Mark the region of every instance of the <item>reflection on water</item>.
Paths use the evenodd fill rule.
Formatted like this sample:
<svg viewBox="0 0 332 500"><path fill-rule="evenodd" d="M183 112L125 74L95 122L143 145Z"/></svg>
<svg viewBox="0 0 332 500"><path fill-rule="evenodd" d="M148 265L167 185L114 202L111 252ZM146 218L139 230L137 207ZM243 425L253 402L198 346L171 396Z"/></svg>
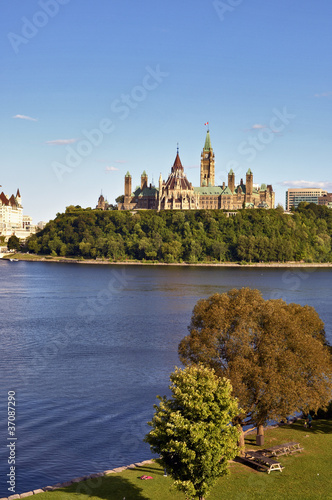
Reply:
<svg viewBox="0 0 332 500"><path fill-rule="evenodd" d="M151 418L156 394L168 394L169 373L178 365L177 346L187 330L193 308L198 299L244 286L260 289L265 299L282 297L285 301L313 305L325 322L328 338L332 342L331 269L285 269L130 266L102 266L66 264L10 262L0 261L0 330L1 340L0 373L1 377L0 434L2 441L0 452L1 471L6 472L7 457L5 447L7 432L6 410L7 392L14 389L17 395L17 492L26 491L83 475L142 460L151 457L149 447L141 441L148 429L146 422ZM9 495L3 473L0 479L0 497Z"/></svg>

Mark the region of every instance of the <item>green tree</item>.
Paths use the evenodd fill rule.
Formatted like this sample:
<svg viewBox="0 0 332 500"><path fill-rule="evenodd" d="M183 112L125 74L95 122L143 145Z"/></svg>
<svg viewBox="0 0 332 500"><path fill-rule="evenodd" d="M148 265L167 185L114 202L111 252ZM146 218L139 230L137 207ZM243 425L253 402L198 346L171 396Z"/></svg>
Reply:
<svg viewBox="0 0 332 500"><path fill-rule="evenodd" d="M216 294L207 299L199 301L195 306L189 328L190 334L183 339L179 346L180 359L184 364L201 363L215 369L217 375L230 379L235 394L243 411L243 415L239 415L240 424L251 424L255 426L259 435L263 435L263 426L270 420L281 420L297 412L315 411L328 404L331 398L332 382L332 370L331 353L325 337L324 325L313 307L291 304L287 305L283 300L264 300L258 290L243 288L239 290L235 289L223 294ZM244 441L244 436L242 432L241 445Z"/></svg>
<svg viewBox="0 0 332 500"><path fill-rule="evenodd" d="M7 245L8 250L19 250L20 248L20 241L18 237L15 235L13 235L9 237Z"/></svg>
<svg viewBox="0 0 332 500"><path fill-rule="evenodd" d="M182 252L182 246L180 242L175 240L171 241L173 242L167 243L163 243L160 248L159 254L161 258L164 262L172 263L173 262L178 262L180 259Z"/></svg>
<svg viewBox="0 0 332 500"><path fill-rule="evenodd" d="M150 444L152 451L160 455L160 461L173 478L175 486L189 497L202 499L206 496L218 477L228 473L228 461L236 456L238 449L238 429L229 423L238 412L237 401L231 397L232 389L229 380L218 378L212 370L201 365L188 367L182 370L177 368L170 376L171 383L172 399L160 398L159 406L154 404L155 412L153 419L149 424L152 428L144 440Z"/></svg>
<svg viewBox="0 0 332 500"><path fill-rule="evenodd" d="M211 252L213 257L221 262L224 258L226 247L225 243L220 241L214 241L211 246Z"/></svg>
<svg viewBox="0 0 332 500"><path fill-rule="evenodd" d="M38 243L36 235L32 235L29 239L28 237L27 243L26 241L27 250L36 254L40 251L40 246Z"/></svg>
<svg viewBox="0 0 332 500"><path fill-rule="evenodd" d="M189 262L197 262L199 259L202 253L202 247L199 241L196 240L192 238L185 240L185 244L186 250L185 248L186 256L186 260L187 258Z"/></svg>
<svg viewBox="0 0 332 500"><path fill-rule="evenodd" d="M90 257L91 245L89 242L83 241L79 244L79 247L80 251L83 256L88 258Z"/></svg>
<svg viewBox="0 0 332 500"><path fill-rule="evenodd" d="M66 252L66 255L82 255L79 245L83 242L91 245L84 257L108 257L114 259L158 259L168 262L188 261L197 262L215 259L222 261L275 261L304 260L308 262L332 262L332 211L326 207L308 204L294 212L292 216L283 214L280 209L272 210L249 209L241 210L233 217L227 218L221 210L169 210L158 212L147 210L132 214L128 211L109 210L105 211L86 209L72 205L67 208L65 214L60 214L41 231L29 238L26 245L29 250L43 254ZM108 241L115 241L117 249L108 249ZM174 251L169 249L175 244Z"/></svg>

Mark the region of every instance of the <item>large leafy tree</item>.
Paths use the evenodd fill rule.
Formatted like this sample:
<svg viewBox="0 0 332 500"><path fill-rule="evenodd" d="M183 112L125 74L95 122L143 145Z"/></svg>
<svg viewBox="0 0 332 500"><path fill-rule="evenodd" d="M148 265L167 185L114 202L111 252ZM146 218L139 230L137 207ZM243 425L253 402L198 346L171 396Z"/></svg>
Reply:
<svg viewBox="0 0 332 500"><path fill-rule="evenodd" d="M251 424L257 427L257 434L263 434L263 427L269 420L285 418L296 412L314 410L326 406L331 399L332 375L331 352L326 340L323 322L312 307L286 303L282 300L264 300L258 290L243 288L239 290L234 289L224 294L216 294L207 299L199 301L195 306L189 328L190 333L181 342L179 346L180 359L185 364L200 363L213 368L219 376L229 378L233 387L233 394L237 397L243 412L239 417L241 424ZM243 445L244 439L243 433L240 439Z"/></svg>
<svg viewBox="0 0 332 500"><path fill-rule="evenodd" d="M197 498L202 499L206 496L218 477L228 473L228 461L237 455L238 429L230 424L231 420L238 414L238 406L236 401L231 395L232 389L229 381L216 376L213 370L201 365L176 370L170 375L171 383L172 399L158 397L160 401L159 405L155 405L155 413L152 420L149 424L152 428L145 438L151 447L152 451L160 455L160 461L171 475L178 489L184 491L189 498Z"/></svg>
<svg viewBox="0 0 332 500"><path fill-rule="evenodd" d="M20 248L20 241L18 237L15 235L13 235L9 237L7 245L8 250L19 250Z"/></svg>

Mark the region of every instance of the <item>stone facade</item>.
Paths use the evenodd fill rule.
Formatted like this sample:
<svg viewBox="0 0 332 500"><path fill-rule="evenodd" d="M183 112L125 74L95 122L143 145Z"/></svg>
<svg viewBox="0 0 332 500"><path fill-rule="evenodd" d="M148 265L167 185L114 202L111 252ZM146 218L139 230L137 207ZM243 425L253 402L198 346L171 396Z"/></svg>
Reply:
<svg viewBox="0 0 332 500"><path fill-rule="evenodd" d="M23 208L21 202L21 198L19 190L17 190L16 196L12 195L5 195L4 192L1 192L0 197L0 231L5 232L13 230L16 228L22 228L23 224Z"/></svg>
<svg viewBox="0 0 332 500"><path fill-rule="evenodd" d="M11 235L15 235L21 239L25 239L31 234L35 232L35 227L32 223L32 217L23 214L22 199L18 188L16 195L6 195L1 191L0 198L0 236L4 236L6 241Z"/></svg>
<svg viewBox="0 0 332 500"><path fill-rule="evenodd" d="M148 184L148 177L145 170L141 177L141 185L132 193L132 177L128 171L125 177L124 196L123 203L118 204L118 210L152 209L157 210L192 209L210 209L235 210L243 208L274 208L275 200L275 194L271 185L264 184L260 186L253 183L253 172L249 169L246 174L246 183L241 179L240 184L236 185L234 172L230 169L227 185L215 186L215 156L211 145L210 132L208 131L201 156L200 177L200 187L193 187L185 175L178 151L170 174L165 182L160 175L158 188Z"/></svg>

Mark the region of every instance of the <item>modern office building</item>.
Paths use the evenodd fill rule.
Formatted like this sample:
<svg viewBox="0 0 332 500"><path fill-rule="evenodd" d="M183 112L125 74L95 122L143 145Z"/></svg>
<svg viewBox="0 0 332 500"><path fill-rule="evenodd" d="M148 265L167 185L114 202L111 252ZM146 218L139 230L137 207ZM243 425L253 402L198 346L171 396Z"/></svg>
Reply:
<svg viewBox="0 0 332 500"><path fill-rule="evenodd" d="M319 204L319 198L327 195L327 191L320 188L289 188L286 193L286 211L290 211L291 207L297 208L300 202L305 202Z"/></svg>

